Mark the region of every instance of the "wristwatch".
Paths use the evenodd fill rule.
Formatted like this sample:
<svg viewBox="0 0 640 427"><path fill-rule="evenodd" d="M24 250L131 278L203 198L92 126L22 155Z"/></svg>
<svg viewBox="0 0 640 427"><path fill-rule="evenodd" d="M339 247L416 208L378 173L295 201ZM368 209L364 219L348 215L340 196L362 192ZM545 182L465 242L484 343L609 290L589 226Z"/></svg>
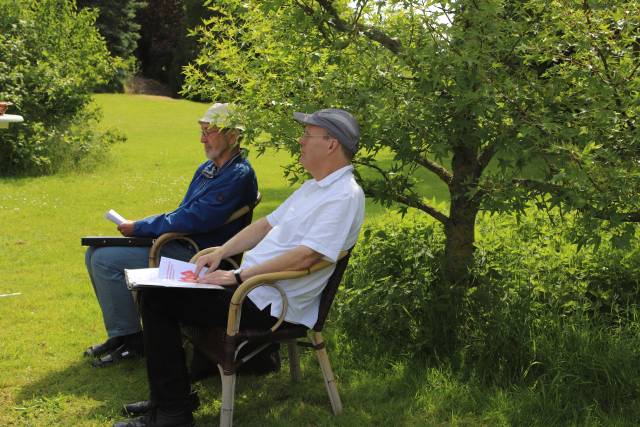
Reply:
<svg viewBox="0 0 640 427"><path fill-rule="evenodd" d="M243 281L241 277L241 274L243 270L240 268L233 270L233 271L237 284L239 285L243 283Z"/></svg>

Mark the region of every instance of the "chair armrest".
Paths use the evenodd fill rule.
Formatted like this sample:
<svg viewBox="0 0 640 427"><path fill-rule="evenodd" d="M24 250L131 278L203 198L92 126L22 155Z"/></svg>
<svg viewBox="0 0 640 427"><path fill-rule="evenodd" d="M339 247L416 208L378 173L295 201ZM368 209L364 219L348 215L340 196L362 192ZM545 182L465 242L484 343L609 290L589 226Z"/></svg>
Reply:
<svg viewBox="0 0 640 427"><path fill-rule="evenodd" d="M176 240L183 240L190 243L198 252L199 248L195 241L190 238L184 233L170 232L163 234L157 238L151 247L149 253L149 267L153 268L158 266L158 259L160 252L164 245L171 241Z"/></svg>
<svg viewBox="0 0 640 427"><path fill-rule="evenodd" d="M129 247L151 247L156 239L149 237L138 237L108 236L86 236L81 238L81 246L106 247L120 246Z"/></svg>
<svg viewBox="0 0 640 427"><path fill-rule="evenodd" d="M246 205L232 213L232 215L226 220L224 224L226 225L247 214L251 209L250 207Z"/></svg>
<svg viewBox="0 0 640 427"><path fill-rule="evenodd" d="M224 224L228 224L245 215L251 211L255 209L256 206L260 203L262 196L258 191L256 200L250 205L246 205L237 210L226 220Z"/></svg>
<svg viewBox="0 0 640 427"><path fill-rule="evenodd" d="M284 271L262 274L251 277L242 283L235 291L232 297L230 305L227 326L227 336L235 336L239 330L241 309L243 303L248 294L254 289L261 286L270 286L278 290L283 300L282 309L277 321L271 328L272 332L278 329L284 321L288 306L288 302L285 291L274 281L287 280L299 278L328 267L335 264L326 260L322 260L305 270ZM349 251L343 251L339 254L338 261L347 255Z"/></svg>
<svg viewBox="0 0 640 427"><path fill-rule="evenodd" d="M151 247L149 254L149 267L153 268L158 266L158 256L163 246L170 241L175 240L184 240L191 244L198 252L200 247L190 238L189 238L187 233L170 232L162 234L159 238L157 238ZM225 225L230 223L238 219L252 211L260 202L262 197L258 191L257 200L251 205L246 205L232 213L230 217L225 221ZM210 250L207 252L200 251L189 261L192 262L200 256L212 251ZM238 268L238 264L230 258L226 259L236 268Z"/></svg>

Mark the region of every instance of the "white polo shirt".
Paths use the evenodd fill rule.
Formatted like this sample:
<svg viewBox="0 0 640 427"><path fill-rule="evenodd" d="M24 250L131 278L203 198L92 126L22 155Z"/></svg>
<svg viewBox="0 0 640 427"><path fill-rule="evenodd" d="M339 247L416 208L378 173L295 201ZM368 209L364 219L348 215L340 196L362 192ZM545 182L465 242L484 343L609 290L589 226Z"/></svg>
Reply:
<svg viewBox="0 0 640 427"><path fill-rule="evenodd" d="M302 245L314 250L335 263L340 252L350 248L355 244L364 219L364 192L353 177L353 167L349 165L337 170L320 181L308 180L271 214L267 216L267 220L272 227L268 234L251 250L244 254L242 267L247 268L261 263ZM298 279L278 282L287 295L289 304L285 318L288 322L306 325L310 328L316 323L317 319L321 294L335 267L330 267ZM271 303L271 316L279 317L282 305L280 294L273 288L265 286L254 290L247 296L261 310Z"/></svg>

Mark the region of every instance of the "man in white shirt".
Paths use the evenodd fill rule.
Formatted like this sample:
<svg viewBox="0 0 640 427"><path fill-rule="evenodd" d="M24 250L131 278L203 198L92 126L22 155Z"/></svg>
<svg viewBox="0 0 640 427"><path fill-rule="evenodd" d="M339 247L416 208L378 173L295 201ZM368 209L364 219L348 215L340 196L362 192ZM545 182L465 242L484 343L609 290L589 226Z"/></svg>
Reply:
<svg viewBox="0 0 640 427"><path fill-rule="evenodd" d="M236 285L256 275L280 271L307 269L324 258L335 262L341 250L350 249L355 243L364 218L364 193L353 177L351 161L358 148L359 128L355 119L347 111L336 109L323 109L312 114L294 113L295 119L306 126L299 142L301 147L300 162L313 178L307 181L272 213L243 229L214 253L201 257L198 261L198 270L209 265L209 272L199 281L222 285ZM145 348L150 389L150 401L137 403L132 407L153 411L145 416L114 424L118 427L159 426L190 426L193 422L190 386L181 345L180 323L207 326L226 326L231 292L203 290L167 289L152 289L141 292L141 313L145 329ZM289 305L285 317L286 322L311 327L316 323L321 295L333 268L318 271L300 279L279 282L287 295ZM251 292L242 309L242 323L244 327L269 328L275 323L281 310L281 296L271 287L260 287ZM218 270L221 260L247 250L239 270Z"/></svg>

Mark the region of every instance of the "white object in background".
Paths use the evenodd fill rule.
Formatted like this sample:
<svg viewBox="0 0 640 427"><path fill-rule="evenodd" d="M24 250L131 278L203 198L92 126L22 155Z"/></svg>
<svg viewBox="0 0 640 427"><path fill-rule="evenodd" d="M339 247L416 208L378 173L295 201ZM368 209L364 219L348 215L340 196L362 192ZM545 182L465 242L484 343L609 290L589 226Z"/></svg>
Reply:
<svg viewBox="0 0 640 427"><path fill-rule="evenodd" d="M127 221L126 219L119 214L115 211L115 210L111 209L109 211L105 213L104 218L116 224L117 225L119 225Z"/></svg>
<svg viewBox="0 0 640 427"><path fill-rule="evenodd" d="M19 123L24 121L23 117L19 115L5 114L1 115L0 116L0 128L8 128L10 123Z"/></svg>
<svg viewBox="0 0 640 427"><path fill-rule="evenodd" d="M21 293L10 293L8 294L0 294L0 298L4 297L8 297L21 295Z"/></svg>

